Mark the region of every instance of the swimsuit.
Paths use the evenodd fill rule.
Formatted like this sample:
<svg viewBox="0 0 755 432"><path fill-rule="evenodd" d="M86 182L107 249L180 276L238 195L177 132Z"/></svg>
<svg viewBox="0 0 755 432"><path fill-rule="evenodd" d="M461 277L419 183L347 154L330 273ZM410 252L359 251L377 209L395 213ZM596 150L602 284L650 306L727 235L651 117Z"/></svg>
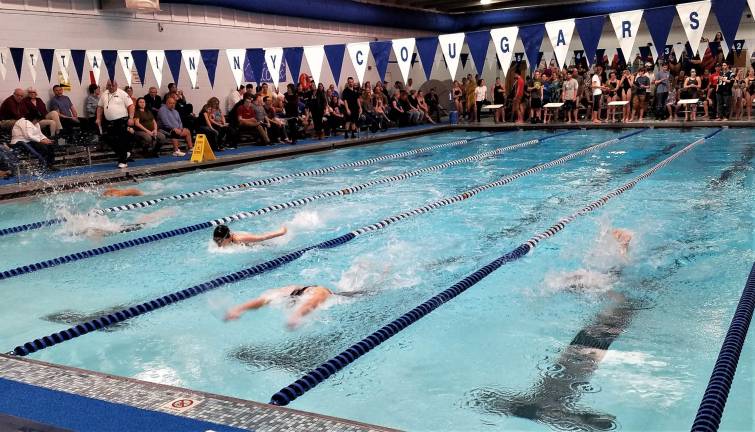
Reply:
<svg viewBox="0 0 755 432"><path fill-rule="evenodd" d="M609 97L614 97L616 94L616 90L618 86L618 81L609 82L609 85L611 89L608 93L609 95Z"/></svg>

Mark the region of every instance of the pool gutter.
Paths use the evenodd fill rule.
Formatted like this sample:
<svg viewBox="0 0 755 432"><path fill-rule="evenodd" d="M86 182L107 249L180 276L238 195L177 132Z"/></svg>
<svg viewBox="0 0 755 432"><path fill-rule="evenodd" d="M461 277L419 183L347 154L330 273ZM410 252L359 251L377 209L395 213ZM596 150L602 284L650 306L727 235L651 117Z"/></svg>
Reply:
<svg viewBox="0 0 755 432"><path fill-rule="evenodd" d="M393 432L398 430L344 419L220 395L167 385L159 384L35 360L0 354L0 378L11 380L43 388L129 406L250 430L304 432L325 432L335 430L346 432ZM171 402L178 400L189 400L193 402L191 408L180 411L170 408ZM0 430L3 430L3 420L0 416Z"/></svg>

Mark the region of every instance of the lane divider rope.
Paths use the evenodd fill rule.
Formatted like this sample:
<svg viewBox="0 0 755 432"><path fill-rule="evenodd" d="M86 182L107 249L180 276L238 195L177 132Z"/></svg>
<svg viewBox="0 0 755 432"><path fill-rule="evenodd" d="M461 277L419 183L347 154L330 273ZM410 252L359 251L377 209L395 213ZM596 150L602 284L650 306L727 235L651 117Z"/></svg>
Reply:
<svg viewBox="0 0 755 432"><path fill-rule="evenodd" d="M226 185L199 191L184 193L101 209L90 210L92 214L102 215L143 208L155 205L162 202L172 200L184 200L217 193L253 187L264 186L290 179L300 177L317 176L343 169L366 166L388 160L398 159L442 149L467 144L473 141L508 132L508 131L475 138L464 138L446 143L429 146L407 151L351 162L289 174L276 176L233 185ZM67 222L65 218L58 217L51 219L0 229L0 237L4 236L38 229Z"/></svg>
<svg viewBox="0 0 755 432"><path fill-rule="evenodd" d="M340 236L290 253L254 266L164 296L99 318L88 321L58 332L25 343L14 348L10 354L24 356L86 334L115 324L220 287L252 277L280 267L299 258L310 250L335 248L347 243L363 234L382 229L393 223L413 215L429 212L434 209L468 199L475 195L469 190L448 199L439 200L423 207L388 218L375 224L364 227ZM553 166L555 161L565 161L598 149L640 133L645 129L595 145L539 166L544 168L536 170L526 170L531 173ZM505 185L516 179L523 177L519 173L503 178L499 181L487 184Z"/></svg>
<svg viewBox="0 0 755 432"><path fill-rule="evenodd" d="M280 210L299 207L314 201L331 197L349 195L378 185L405 180L429 172L441 170L455 165L483 159L503 153L539 143L571 132L571 131L547 136L464 158L392 176L381 178L353 186L325 192L310 196L272 205L252 211L246 211L181 228L171 230L109 245L79 252L0 272L0 280L2 280L77 261L116 251L167 239L220 225L234 222Z"/></svg>
<svg viewBox="0 0 755 432"><path fill-rule="evenodd" d="M379 345L476 284L505 264L515 261L525 256L543 240L551 237L561 231L570 223L579 217L601 208L610 200L633 188L640 182L716 134L715 132L707 137L693 142L678 152L649 169L642 174L570 215L562 219L546 230L534 236L511 251L472 273L449 288L436 295L348 348L271 396L270 404L283 406L288 404Z"/></svg>
<svg viewBox="0 0 755 432"><path fill-rule="evenodd" d="M730 390L734 378L741 353L750 325L755 307L755 263L752 268L721 348L707 387L705 391L691 429L694 432L713 432L718 431Z"/></svg>

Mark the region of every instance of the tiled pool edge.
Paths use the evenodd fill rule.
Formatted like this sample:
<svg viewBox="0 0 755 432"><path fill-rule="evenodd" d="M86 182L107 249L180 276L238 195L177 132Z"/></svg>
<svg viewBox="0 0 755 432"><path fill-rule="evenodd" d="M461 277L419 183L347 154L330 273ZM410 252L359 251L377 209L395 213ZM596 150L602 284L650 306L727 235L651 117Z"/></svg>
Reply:
<svg viewBox="0 0 755 432"><path fill-rule="evenodd" d="M343 419L214 394L116 376L82 369L0 354L0 377L11 380L45 388L139 408L182 416L194 419L262 432L305 431L310 432L390 432L394 429ZM180 413L165 406L177 399L193 400L192 407Z"/></svg>

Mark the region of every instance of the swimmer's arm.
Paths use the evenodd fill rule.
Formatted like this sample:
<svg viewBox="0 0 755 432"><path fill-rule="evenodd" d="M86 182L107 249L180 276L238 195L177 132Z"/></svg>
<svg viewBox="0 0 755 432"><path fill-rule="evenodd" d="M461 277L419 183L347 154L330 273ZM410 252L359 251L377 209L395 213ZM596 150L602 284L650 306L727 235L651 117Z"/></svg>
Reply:
<svg viewBox="0 0 755 432"><path fill-rule="evenodd" d="M229 309L225 316L225 320L236 320L247 311L254 309L258 309L264 306L269 303L268 299L264 297L259 297L242 304Z"/></svg>
<svg viewBox="0 0 755 432"><path fill-rule="evenodd" d="M260 242L285 235L287 233L287 229L285 227L281 227L279 230L262 234L256 234L241 232L239 232L232 234L234 242L243 244Z"/></svg>
<svg viewBox="0 0 755 432"><path fill-rule="evenodd" d="M297 327L302 318L315 310L324 302L325 302L330 295L323 292L319 292L315 295L313 295L302 304L290 317L287 324L290 329Z"/></svg>
<svg viewBox="0 0 755 432"><path fill-rule="evenodd" d="M103 196L108 197L116 197L137 196L141 196L145 194L139 190L134 188L121 190L112 188L109 188L104 191Z"/></svg>

